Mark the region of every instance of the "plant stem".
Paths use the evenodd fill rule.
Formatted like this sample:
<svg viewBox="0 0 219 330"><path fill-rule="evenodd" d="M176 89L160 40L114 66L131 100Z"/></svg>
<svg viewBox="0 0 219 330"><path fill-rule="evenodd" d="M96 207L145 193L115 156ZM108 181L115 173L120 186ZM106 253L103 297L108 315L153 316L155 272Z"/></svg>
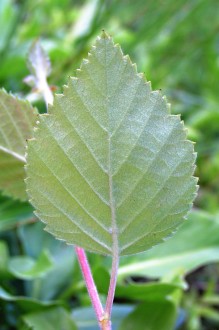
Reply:
<svg viewBox="0 0 219 330"><path fill-rule="evenodd" d="M111 329L109 328L103 328L104 324L103 325L104 314L105 314L98 294L96 286L94 282L90 267L84 250L83 249L79 247L75 247L75 249L81 269L86 285L90 298L96 314L97 319L99 323L100 329L105 330Z"/></svg>
<svg viewBox="0 0 219 330"><path fill-rule="evenodd" d="M108 319L104 319L101 324L102 328L101 326L101 330L111 330L111 321Z"/></svg>

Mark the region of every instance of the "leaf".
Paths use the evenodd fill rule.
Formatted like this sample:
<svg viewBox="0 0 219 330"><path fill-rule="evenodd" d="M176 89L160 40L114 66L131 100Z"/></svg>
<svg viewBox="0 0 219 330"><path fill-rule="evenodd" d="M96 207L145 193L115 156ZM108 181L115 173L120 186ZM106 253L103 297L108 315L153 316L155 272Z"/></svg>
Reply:
<svg viewBox="0 0 219 330"><path fill-rule="evenodd" d="M47 309L49 310L39 312L31 313L27 315L23 316L23 319L26 324L32 328L30 329L39 330L45 329L48 330L58 329L69 330L77 330L77 328L74 322L71 318L69 314L64 308L58 307L54 307L50 309Z"/></svg>
<svg viewBox="0 0 219 330"><path fill-rule="evenodd" d="M1 278L7 276L8 274L8 267L9 253L7 243L2 240L0 240L0 276Z"/></svg>
<svg viewBox="0 0 219 330"><path fill-rule="evenodd" d="M0 195L0 232L2 232L11 229L27 222L34 218L32 206L29 203L16 200L17 201L10 199L12 198L1 197Z"/></svg>
<svg viewBox="0 0 219 330"><path fill-rule="evenodd" d="M76 281L75 276L73 273L75 261L75 254L73 249L62 242L57 240L42 229L43 225L39 220L38 222L29 226L23 226L19 227L18 231L19 239L26 254L34 259L38 259L42 252L42 248L48 250L52 258L53 264L51 269L43 277L36 279L37 283L37 296L36 294L36 290L34 291L34 282L32 288L29 284L28 289L29 295L33 296L33 290L34 292L34 296L43 300L49 300L55 297L59 294L63 292L68 286Z"/></svg>
<svg viewBox="0 0 219 330"><path fill-rule="evenodd" d="M145 285L145 289L143 289L145 295L144 300L146 302L142 303L123 320L119 330L128 329L135 329L155 330L159 329L166 330L173 330L180 320L177 316L179 304L181 300L182 294L182 290L176 286L172 291L167 292L161 285L165 283L150 283ZM141 295L139 290L136 295L136 299L142 300L143 295ZM129 290L128 286L126 291L123 288L123 293ZM133 290L133 285L131 290L133 294L136 289Z"/></svg>
<svg viewBox="0 0 219 330"><path fill-rule="evenodd" d="M177 269L181 269L185 274L194 270L203 265L210 263L219 261L219 218L200 211L190 213L189 220L183 224L175 235L164 245L155 247L144 254L133 257L133 261L127 258L127 260L123 259L118 274L120 280L125 277L133 275L138 276L161 277Z"/></svg>
<svg viewBox="0 0 219 330"><path fill-rule="evenodd" d="M81 38L89 34L92 28L92 24L93 24L95 19L98 12L98 8L99 8L97 0L96 0L89 2L82 6L79 15L73 28L71 32L70 40L74 40L78 38Z"/></svg>
<svg viewBox="0 0 219 330"><path fill-rule="evenodd" d="M36 299L22 296L14 296L7 292L4 288L0 287L0 301L13 302L17 304L21 309L27 312L34 311L36 311L44 309L44 310L49 307L60 305L65 305L61 302L55 301L54 300L51 302L46 302L40 301Z"/></svg>
<svg viewBox="0 0 219 330"><path fill-rule="evenodd" d="M8 94L5 90L1 89L0 92L0 189L2 189L4 195L23 200L27 199L24 181L25 174L24 170L26 146L26 140L32 137L33 133L33 128L36 121L37 110L30 105L27 101L16 98L12 94Z"/></svg>
<svg viewBox="0 0 219 330"><path fill-rule="evenodd" d="M14 24L16 21L18 14L17 8L16 8L11 0L3 0L1 1L0 2L0 30L2 31L0 37L0 52L3 53L7 50L8 44L8 39L10 40L11 35L14 27ZM0 59L3 59L3 55L2 58Z"/></svg>
<svg viewBox="0 0 219 330"><path fill-rule="evenodd" d="M131 63L129 57L123 55L119 46L113 44L112 39L104 33L97 39L96 46L92 48L88 60L84 60L76 78L70 78L68 85L64 87L64 95L56 95L54 106L49 107L49 114L40 115L40 123L32 140L28 144L27 187L31 202L36 209L36 214L46 225L46 230L70 244L74 244L93 252L110 255L118 251L119 255L127 255L144 251L171 235L182 222L191 206L196 190L196 178L192 177L195 157L192 143L186 140L186 133L179 116L171 116L165 99L159 91L151 91L150 82L145 82L144 77L136 72L136 66Z"/></svg>
<svg viewBox="0 0 219 330"><path fill-rule="evenodd" d="M53 265L53 263L50 256L48 252L44 251L42 251L42 252L37 261L36 261L31 258L26 256L14 257L10 259L9 265L9 269L12 274L18 278L23 279L30 280L41 277L45 276L51 269Z"/></svg>
<svg viewBox="0 0 219 330"><path fill-rule="evenodd" d="M131 330L135 329L154 330L162 329L163 330L173 330L175 324L177 313L176 308L172 301L164 300L153 301L140 304L138 307L123 320L121 325L118 330Z"/></svg>

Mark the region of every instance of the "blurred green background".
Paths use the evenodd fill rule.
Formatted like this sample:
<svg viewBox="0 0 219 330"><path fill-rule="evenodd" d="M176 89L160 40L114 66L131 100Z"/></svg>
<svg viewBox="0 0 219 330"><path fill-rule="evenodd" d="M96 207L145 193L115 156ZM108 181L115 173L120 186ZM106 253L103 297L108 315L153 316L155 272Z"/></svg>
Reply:
<svg viewBox="0 0 219 330"><path fill-rule="evenodd" d="M40 38L42 46L49 55L52 65L52 71L49 81L59 93L68 76L73 74L103 28L120 44L125 54L129 54L133 62L137 63L138 70L145 73L146 79L152 81L152 89L161 89L172 105L172 113L181 115L188 129L189 138L196 143L195 148L198 154L196 175L200 178L200 189L190 218L191 222L163 247L159 246L143 255L122 259L122 268L116 296L115 317L115 329L171 330L176 328L186 330L219 329L219 268L217 262L219 258L219 60L219 0L156 0L123 0L119 1L109 0L72 1L68 0L0 0L0 87L26 98L30 94L30 88L24 84L23 79L29 74L26 63L27 53L34 40ZM75 324L81 329L97 329L90 313L89 302L72 249L64 246L42 231L41 223L28 224L33 217L31 206L26 203L18 203L1 196L0 217L0 275L2 279L0 298L0 330L17 329L75 329ZM100 283L97 287L105 298L110 261L98 256L89 256L95 276ZM174 249L177 257L170 264L165 258L165 252L171 258ZM161 265L154 268L150 264L150 260L162 260ZM38 102L37 106L45 112L44 102ZM156 323L150 316L158 311L154 318L161 323ZM188 290L184 291L186 283L190 285ZM184 262L178 257L184 255ZM58 324L62 318L66 322ZM158 281L151 281L152 277ZM44 320L50 320L48 324Z"/></svg>

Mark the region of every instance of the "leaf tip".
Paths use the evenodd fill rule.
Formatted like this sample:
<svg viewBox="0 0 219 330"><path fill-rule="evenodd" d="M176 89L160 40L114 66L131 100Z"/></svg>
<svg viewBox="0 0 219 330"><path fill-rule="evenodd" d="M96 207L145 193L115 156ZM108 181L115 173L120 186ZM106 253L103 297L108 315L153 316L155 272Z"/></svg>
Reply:
<svg viewBox="0 0 219 330"><path fill-rule="evenodd" d="M110 37L105 31L103 28L100 36L102 39L109 39Z"/></svg>

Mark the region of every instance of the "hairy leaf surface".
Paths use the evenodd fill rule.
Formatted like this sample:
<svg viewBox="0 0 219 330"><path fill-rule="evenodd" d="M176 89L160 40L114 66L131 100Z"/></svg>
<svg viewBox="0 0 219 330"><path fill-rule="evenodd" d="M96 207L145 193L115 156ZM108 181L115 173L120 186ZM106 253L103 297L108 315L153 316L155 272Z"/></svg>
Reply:
<svg viewBox="0 0 219 330"><path fill-rule="evenodd" d="M54 106L49 107L49 114L40 115L40 123L33 138L28 144L27 172L28 176L27 185L32 204L36 209L36 214L46 225L46 229L56 237L94 252L111 255L117 248L120 255L134 254L145 250L160 242L174 231L182 222L190 208L196 192L196 180L193 176L195 156L192 143L186 140L186 133L179 116L170 115L169 106L159 91L151 91L150 83L146 82L142 74L138 74L135 66L128 57L123 55L119 45L115 45L110 37L104 33L97 40L95 45L77 73L77 77L69 79L68 85L64 87L64 94L55 96Z"/></svg>
<svg viewBox="0 0 219 330"><path fill-rule="evenodd" d="M37 111L28 102L19 99L10 94L6 93L4 90L0 90L0 189L3 190L3 194L9 196L23 200L27 199L24 180L25 176L24 166L25 162L26 142L27 139L32 137L33 133L33 127L36 121Z"/></svg>

